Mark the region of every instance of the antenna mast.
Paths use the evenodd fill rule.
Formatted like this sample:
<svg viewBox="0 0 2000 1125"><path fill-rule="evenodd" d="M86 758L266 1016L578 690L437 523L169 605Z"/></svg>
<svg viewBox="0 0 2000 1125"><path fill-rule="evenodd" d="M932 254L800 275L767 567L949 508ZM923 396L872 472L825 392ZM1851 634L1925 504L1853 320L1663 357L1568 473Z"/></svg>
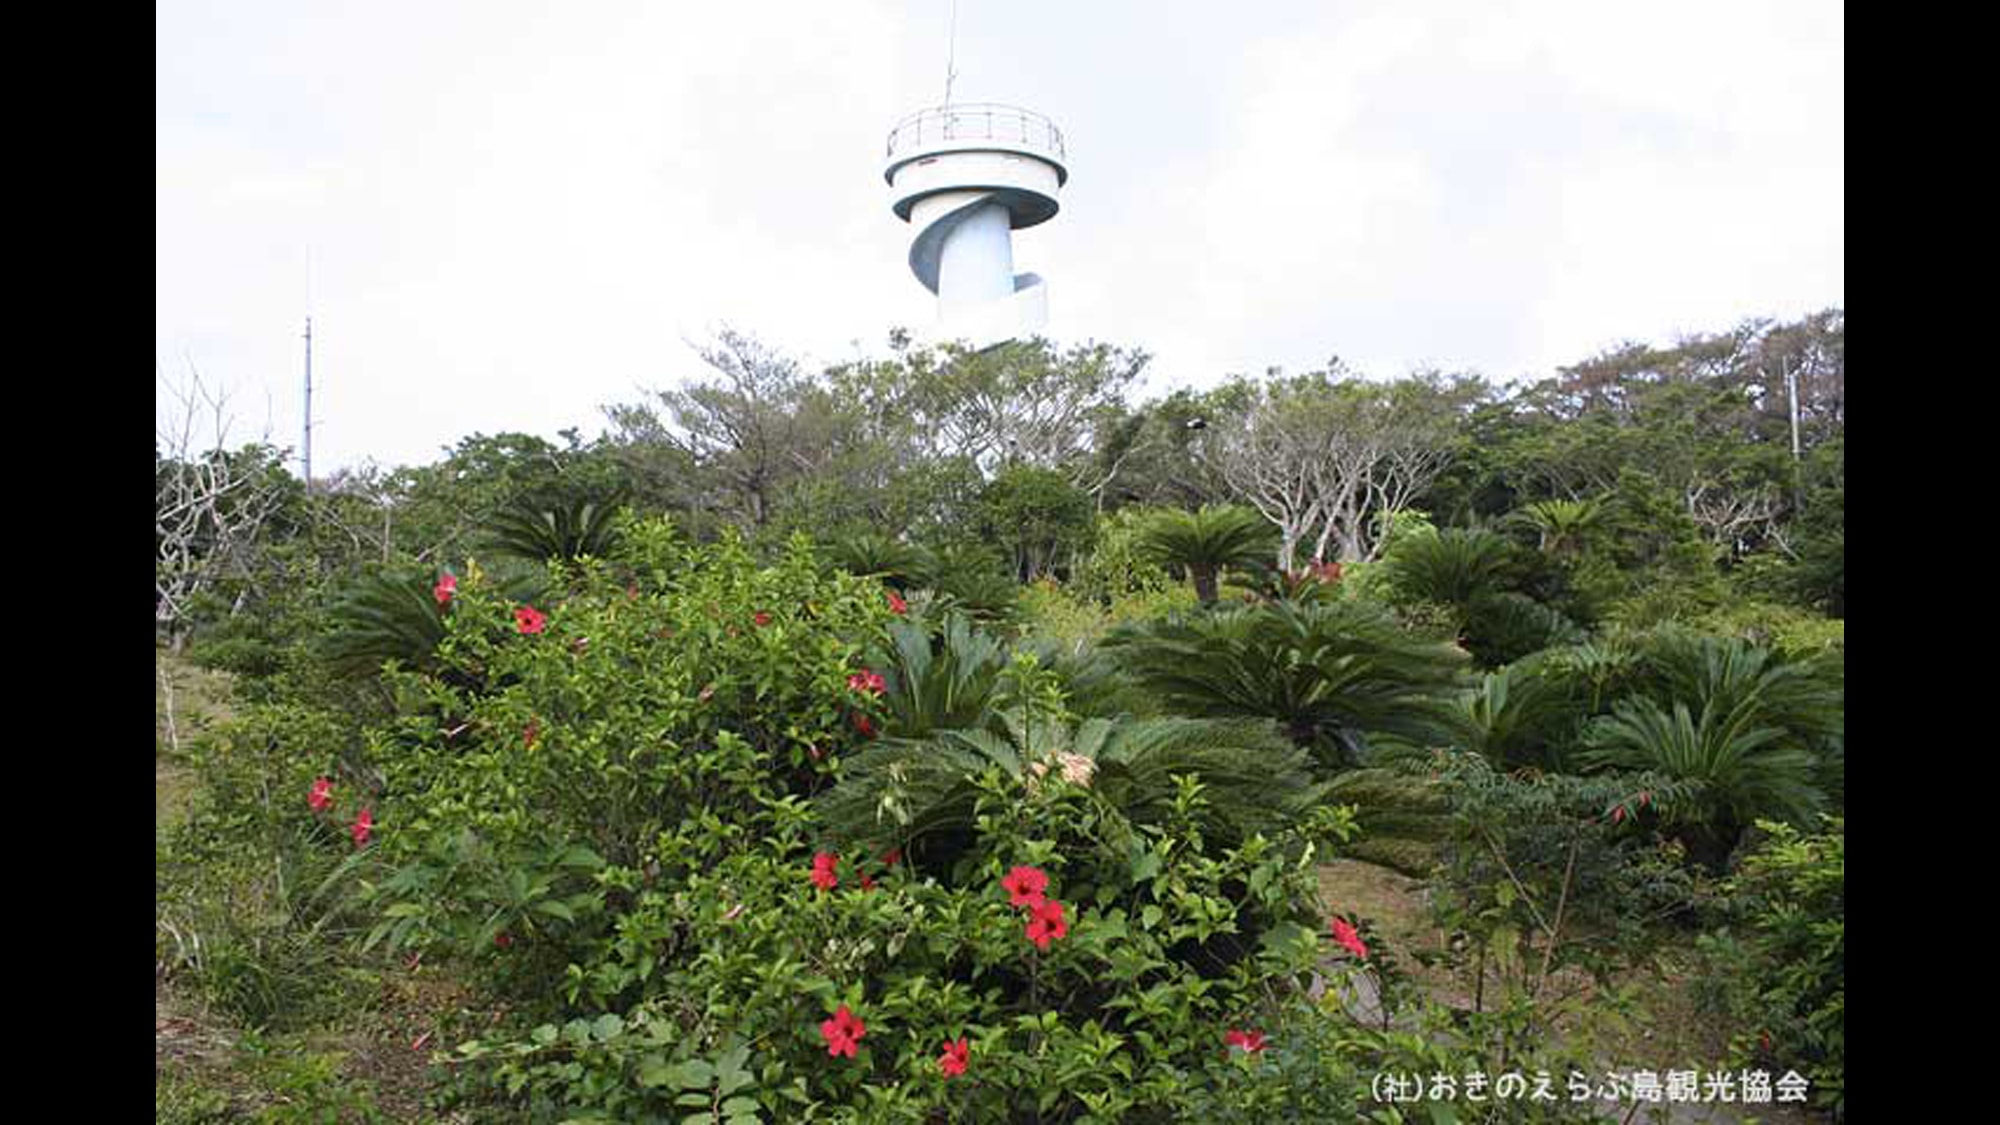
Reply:
<svg viewBox="0 0 2000 1125"><path fill-rule="evenodd" d="M304 372L305 376L304 395L303 467L306 490L310 491L312 483L312 383L311 318L309 313L305 319L305 333Z"/></svg>
<svg viewBox="0 0 2000 1125"><path fill-rule="evenodd" d="M311 248L309 243L305 250L306 268L306 295L307 313L305 318L304 345L304 412L302 438L302 455L304 484L309 494L312 484L312 352L311 348L312 334L311 327L312 287Z"/></svg>
<svg viewBox="0 0 2000 1125"><path fill-rule="evenodd" d="M956 76L955 65L955 35L957 0L952 1L948 40L947 74L943 104L949 106L951 98L952 86Z"/></svg>

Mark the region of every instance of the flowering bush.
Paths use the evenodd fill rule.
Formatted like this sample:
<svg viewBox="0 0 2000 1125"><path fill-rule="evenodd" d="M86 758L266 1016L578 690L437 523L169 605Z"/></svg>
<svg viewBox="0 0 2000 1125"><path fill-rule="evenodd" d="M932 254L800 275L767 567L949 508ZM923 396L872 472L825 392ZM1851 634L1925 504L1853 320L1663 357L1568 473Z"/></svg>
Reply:
<svg viewBox="0 0 2000 1125"><path fill-rule="evenodd" d="M552 566L551 592L532 607L513 602L473 563L459 572L432 671L395 670L385 677L399 700L399 718L369 735L370 755L387 782L373 809L372 845L400 870L379 888L382 916L373 938L407 946L450 945L491 958L494 935L504 929L522 941L498 979L510 994L554 1008L538 973L562 973L571 964L592 965L620 940L614 929L642 887L677 884L797 814L793 804L823 785L875 699L847 688L862 649L892 616L875 584L840 575L823 577L804 543L764 567L733 539L707 548L685 543L664 520L631 524L610 560Z"/></svg>
<svg viewBox="0 0 2000 1125"><path fill-rule="evenodd" d="M1173 1114L1194 1075L1226 1063L1232 1029L1258 1028L1251 1050L1263 1051L1284 996L1303 1004L1304 986L1329 945L1313 918L1309 887L1316 851L1302 838L1278 844L1260 837L1213 855L1195 831L1202 795L1190 784L1169 822L1134 832L1115 851L1098 842L1119 832L1085 787L1051 777L1031 796L996 774L980 779L979 834L971 857L949 881L923 875L892 854L814 850L815 826L804 816L680 884L641 891L619 928L635 938L586 973L571 975L578 1001L570 1021L459 1048L457 1059L487 1062L505 1085L527 1091L528 1118L558 1120L588 1110L627 1120L662 1112L675 1098L716 1097L721 1089L679 1084L711 1073L734 1051L748 1079L730 1095L750 1099L773 1120L1112 1120ZM1261 935L1232 950L1224 940L1255 928ZM1332 816L1319 829L1337 837L1345 823ZM645 980L635 1003L624 981Z"/></svg>

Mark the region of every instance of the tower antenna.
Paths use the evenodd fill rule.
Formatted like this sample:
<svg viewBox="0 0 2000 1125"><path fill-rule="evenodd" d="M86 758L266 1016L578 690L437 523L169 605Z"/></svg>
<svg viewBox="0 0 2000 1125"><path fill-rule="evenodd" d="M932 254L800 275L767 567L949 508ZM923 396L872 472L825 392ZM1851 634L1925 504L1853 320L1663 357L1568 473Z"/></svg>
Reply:
<svg viewBox="0 0 2000 1125"><path fill-rule="evenodd" d="M943 102L944 106L950 106L952 87L956 76L955 65L955 36L957 0L952 0L948 39L947 75Z"/></svg>
<svg viewBox="0 0 2000 1125"><path fill-rule="evenodd" d="M306 489L310 492L313 478L312 470L312 319L309 313L305 319L304 344L304 417L303 440L303 472Z"/></svg>
<svg viewBox="0 0 2000 1125"><path fill-rule="evenodd" d="M313 479L312 468L312 323L311 314L312 292L311 250L309 245L306 251L306 299L307 311L305 319L304 344L304 411L302 443L303 476L306 489L310 494Z"/></svg>

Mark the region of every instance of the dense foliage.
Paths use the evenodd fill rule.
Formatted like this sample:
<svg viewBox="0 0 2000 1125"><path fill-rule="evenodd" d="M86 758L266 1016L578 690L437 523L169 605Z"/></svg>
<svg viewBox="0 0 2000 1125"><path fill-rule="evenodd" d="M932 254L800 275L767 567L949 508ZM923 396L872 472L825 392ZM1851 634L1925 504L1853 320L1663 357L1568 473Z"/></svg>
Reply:
<svg viewBox="0 0 2000 1125"><path fill-rule="evenodd" d="M434 1062L432 1109L484 1119L539 1121L1400 1121L1421 1110L1376 1098L1381 1073L1600 1069L1633 1002L1626 983L1666 952L1700 947L1738 1065L1799 1071L1822 1106L1844 1108L1841 847L1844 804L1844 329L1839 312L1601 354L1514 389L1436 372L1373 383L1341 364L1137 401L1143 352L1032 341L977 352L892 341L889 356L815 372L738 332L703 349L714 376L609 412L604 436L473 435L431 466L351 472L302 487L273 448L157 450L156 619L165 646L236 677L232 719L162 739L160 758L201 793L159 836L161 974L259 1035L286 1036L343 1010L393 966L436 966L465 999L414 1043ZM1436 947L1390 937L1368 913L1320 899L1320 879L1351 856L1420 878ZM373 1097L338 1085L299 1104L367 1119ZM1506 1120L1590 1120L1600 1106L1509 1105ZM322 1073L318 1055L290 1069L244 1065L286 1091ZM207 1103L169 1082L163 1119ZM1797 457L1782 380L1799 383Z"/></svg>

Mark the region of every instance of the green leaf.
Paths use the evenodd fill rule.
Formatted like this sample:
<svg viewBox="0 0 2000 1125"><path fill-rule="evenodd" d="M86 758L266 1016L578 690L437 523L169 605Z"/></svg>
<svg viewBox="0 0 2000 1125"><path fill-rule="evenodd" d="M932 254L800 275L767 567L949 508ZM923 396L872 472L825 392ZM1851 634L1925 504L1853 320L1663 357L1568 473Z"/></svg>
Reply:
<svg viewBox="0 0 2000 1125"><path fill-rule="evenodd" d="M705 1060L691 1059L678 1064L674 1071L672 1084L681 1089L694 1089L707 1090L713 1083L716 1075L714 1067Z"/></svg>
<svg viewBox="0 0 2000 1125"><path fill-rule="evenodd" d="M645 1056L641 1061L638 1070L638 1081L643 1087L654 1088L672 1085L678 1087L676 1080L677 1066L667 1063L662 1055L656 1053Z"/></svg>
<svg viewBox="0 0 2000 1125"><path fill-rule="evenodd" d="M622 1018L614 1013L606 1013L598 1018L592 1026L592 1034L594 1038L601 1042L610 1040L620 1034L624 1028L624 1022Z"/></svg>
<svg viewBox="0 0 2000 1125"><path fill-rule="evenodd" d="M1150 880L1158 874L1162 867L1162 860L1157 852L1148 849L1135 853L1131 863L1131 877L1135 883Z"/></svg>
<svg viewBox="0 0 2000 1125"><path fill-rule="evenodd" d="M537 912L567 921L574 922L576 918L574 911L566 904L558 900L545 900L534 903L533 909Z"/></svg>

